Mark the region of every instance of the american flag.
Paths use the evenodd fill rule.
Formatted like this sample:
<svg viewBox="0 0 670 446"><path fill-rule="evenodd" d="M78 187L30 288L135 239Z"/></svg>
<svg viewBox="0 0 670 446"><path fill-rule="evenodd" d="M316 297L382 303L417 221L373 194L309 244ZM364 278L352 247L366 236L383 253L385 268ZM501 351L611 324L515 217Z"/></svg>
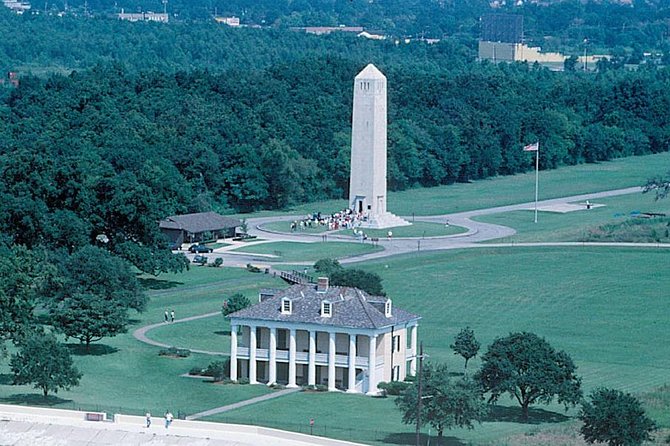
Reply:
<svg viewBox="0 0 670 446"><path fill-rule="evenodd" d="M534 152L539 151L539 142L535 142L537 143L530 144L523 147L523 151L525 151Z"/></svg>

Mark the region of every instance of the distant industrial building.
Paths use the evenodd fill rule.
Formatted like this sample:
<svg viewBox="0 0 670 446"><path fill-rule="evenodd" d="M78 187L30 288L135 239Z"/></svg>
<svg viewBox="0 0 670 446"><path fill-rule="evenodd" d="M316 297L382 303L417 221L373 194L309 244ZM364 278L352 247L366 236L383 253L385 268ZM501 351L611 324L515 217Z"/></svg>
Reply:
<svg viewBox="0 0 670 446"><path fill-rule="evenodd" d="M25 1L3 0L4 6L10 9L18 14L22 14L26 11L31 10L31 5L29 2Z"/></svg>
<svg viewBox="0 0 670 446"><path fill-rule="evenodd" d="M224 24L233 27L239 27L240 25L240 21L239 17L227 17L217 16L213 18L217 23Z"/></svg>
<svg viewBox="0 0 670 446"><path fill-rule="evenodd" d="M119 19L133 22L144 21L157 22L164 23L168 23L169 15L166 13L143 12L137 13L125 13L123 9L122 9L118 16Z"/></svg>
<svg viewBox="0 0 670 446"><path fill-rule="evenodd" d="M329 34L335 32L347 32L360 33L364 31L364 27L356 27L340 26L334 27L323 26L319 27L294 27L290 30L297 31L302 31L308 34L322 35Z"/></svg>
<svg viewBox="0 0 670 446"><path fill-rule="evenodd" d="M479 59L497 62L504 61L511 62L520 60L519 48L523 42L523 16L511 14L488 14L481 17L481 38L479 42Z"/></svg>

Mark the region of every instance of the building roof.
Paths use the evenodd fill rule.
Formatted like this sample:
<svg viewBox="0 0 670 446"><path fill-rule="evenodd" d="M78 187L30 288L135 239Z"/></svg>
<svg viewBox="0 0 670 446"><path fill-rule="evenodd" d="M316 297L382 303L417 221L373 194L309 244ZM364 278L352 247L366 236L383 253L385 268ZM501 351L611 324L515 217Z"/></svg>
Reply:
<svg viewBox="0 0 670 446"><path fill-rule="evenodd" d="M355 78L357 80L368 80L387 79L384 75L376 66L372 64L368 64Z"/></svg>
<svg viewBox="0 0 670 446"><path fill-rule="evenodd" d="M231 319L239 318L256 320L353 328L376 329L418 320L419 316L393 306L390 317L386 317L384 311L387 298L378 296L371 296L361 290L355 288L332 286L327 288L325 292L319 292L315 284L295 285L276 294L255 305L238 311L229 315ZM321 317L321 303L326 300L332 303L332 317ZM283 298L289 298L292 302L292 309L291 314L284 314L280 311Z"/></svg>
<svg viewBox="0 0 670 446"><path fill-rule="evenodd" d="M170 216L165 219L160 221L159 225L161 229L172 229L183 230L192 233L199 233L209 231L215 231L224 229L237 227L241 225L240 220L233 218L225 217L214 212L207 212L203 213L198 213Z"/></svg>

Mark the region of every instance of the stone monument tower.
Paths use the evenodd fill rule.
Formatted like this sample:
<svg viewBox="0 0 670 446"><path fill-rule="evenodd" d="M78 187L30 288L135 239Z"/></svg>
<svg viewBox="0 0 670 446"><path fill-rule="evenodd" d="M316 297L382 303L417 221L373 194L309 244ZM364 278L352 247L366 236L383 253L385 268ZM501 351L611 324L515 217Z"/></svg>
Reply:
<svg viewBox="0 0 670 446"><path fill-rule="evenodd" d="M354 213L362 215L364 219L362 226L374 228L385 228L411 224L388 212L386 196L387 190L387 86L386 78L374 65L369 64L355 77L354 84L352 128L351 163L349 206Z"/></svg>

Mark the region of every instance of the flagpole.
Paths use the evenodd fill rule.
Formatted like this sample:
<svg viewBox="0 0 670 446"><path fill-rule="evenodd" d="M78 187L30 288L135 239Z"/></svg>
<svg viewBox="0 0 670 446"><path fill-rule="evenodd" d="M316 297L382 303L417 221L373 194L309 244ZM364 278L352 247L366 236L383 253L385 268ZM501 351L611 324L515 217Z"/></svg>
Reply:
<svg viewBox="0 0 670 446"><path fill-rule="evenodd" d="M538 219L538 205L539 171L539 143L537 143L536 158L536 165L535 188L535 200L534 219L534 223L537 223Z"/></svg>

